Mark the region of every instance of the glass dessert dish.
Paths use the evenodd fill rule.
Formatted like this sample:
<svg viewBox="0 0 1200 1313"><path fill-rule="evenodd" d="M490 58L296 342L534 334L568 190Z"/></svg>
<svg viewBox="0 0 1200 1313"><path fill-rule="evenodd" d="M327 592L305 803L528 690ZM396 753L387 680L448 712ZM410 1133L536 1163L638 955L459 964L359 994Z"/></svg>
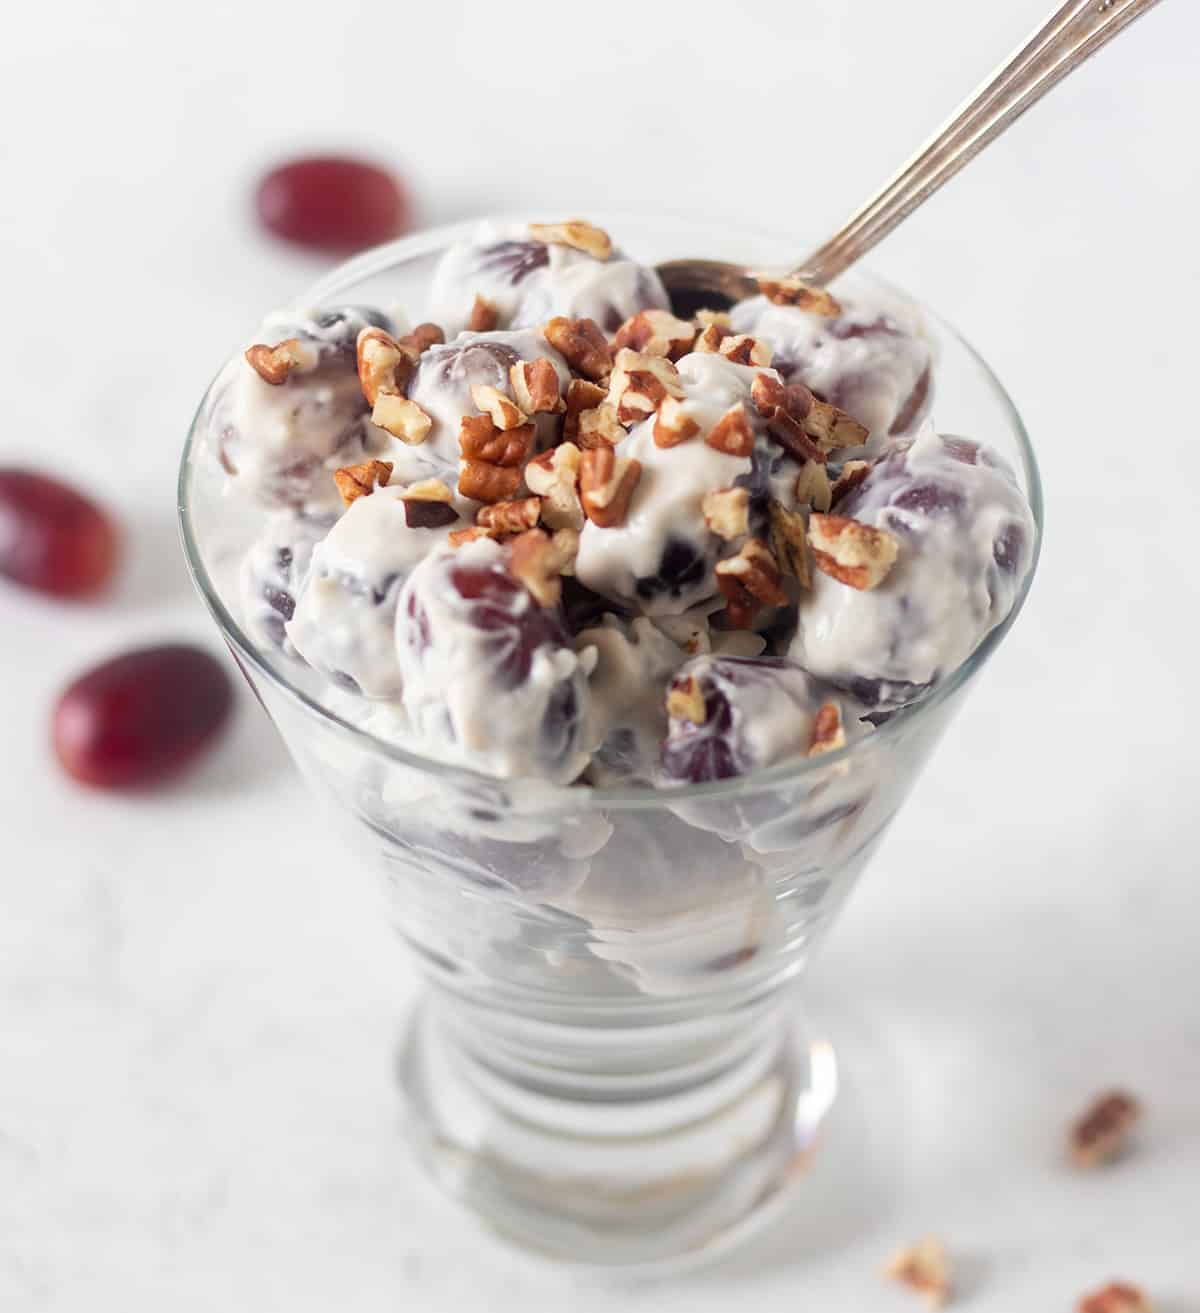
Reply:
<svg viewBox="0 0 1200 1313"><path fill-rule="evenodd" d="M178 494L183 536L193 578L238 663L346 845L384 877L397 930L415 956L427 984L409 1019L398 1067L406 1127L424 1163L441 1185L509 1239L555 1258L608 1270L660 1269L718 1252L766 1218L797 1182L838 1085L834 1049L808 1032L798 982L962 698L1016 619L1034 574L1043 507L1034 457L1017 412L986 365L952 329L926 313L923 325L936 350L938 429L985 442L1011 464L1037 526L1025 573L1005 619L919 702L872 716L874 727L839 747L737 776L663 789L640 783L606 787L490 776L429 756L380 731L357 693L341 690L248 626L238 595L238 572L262 520L227 496L203 405L187 442ZM401 304L421 318L431 272L446 248L468 236L474 224L430 231L366 252L329 275L302 300L305 306ZM696 250L767 267L786 264L794 244L684 221L598 216L646 264ZM856 273L834 286L889 299L897 293ZM491 714L504 719L508 701L498 695Z"/></svg>

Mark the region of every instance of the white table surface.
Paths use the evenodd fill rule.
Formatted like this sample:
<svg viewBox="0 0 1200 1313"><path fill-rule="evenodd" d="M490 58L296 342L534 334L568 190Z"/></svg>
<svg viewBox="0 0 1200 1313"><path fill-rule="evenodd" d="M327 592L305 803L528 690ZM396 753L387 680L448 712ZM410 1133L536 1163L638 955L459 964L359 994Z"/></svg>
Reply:
<svg viewBox="0 0 1200 1313"><path fill-rule="evenodd" d="M611 205L710 215L814 236L830 228L1040 16L1047 1L863 0L600 7L467 5L58 3L8 16L0 49L0 351L6 384L0 458L58 465L119 510L130 544L120 588L104 605L60 607L0 587L0 828L0 1308L16 1310L560 1310L564 1282L491 1243L424 1183L399 1140L389 1061L412 978L384 925L372 886L319 830L273 730L244 691L235 731L185 784L145 799L85 795L60 776L47 751L48 706L64 680L121 645L180 634L218 645L186 582L171 513L176 459L193 404L221 356L266 307L293 294L321 265L261 238L246 217L252 179L281 153L348 145L399 160L429 223L506 207L553 217ZM887 244L874 263L937 307L983 349L1022 406L1044 462L1050 519L1042 573L1027 611L943 745L814 971L813 988L831 1004L853 1083L812 1181L792 1214L734 1261L685 1283L628 1294L587 1288L570 1297L578 1310L900 1310L919 1307L877 1274L893 1245L930 1230L960 1259L966 1305L976 1310L1068 1310L1081 1290L1116 1274L1145 1283L1168 1313L1200 1308L1200 884L1195 836L1200 449L1195 414L1200 186L1195 138L1200 7L1170 0L1056 93ZM1150 1109L1138 1153L1110 1173L1080 1178L1060 1163L1062 1126L1099 1086L1127 1082Z"/></svg>

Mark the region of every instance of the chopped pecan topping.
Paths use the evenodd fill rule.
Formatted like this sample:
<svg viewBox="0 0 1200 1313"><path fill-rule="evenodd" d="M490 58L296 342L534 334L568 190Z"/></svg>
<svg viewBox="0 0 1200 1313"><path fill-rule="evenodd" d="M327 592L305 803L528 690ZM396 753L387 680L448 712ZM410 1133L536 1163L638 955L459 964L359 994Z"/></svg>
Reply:
<svg viewBox="0 0 1200 1313"><path fill-rule="evenodd" d="M748 417L742 404L738 403L725 413L705 436L704 441L710 446L728 455L746 458L751 454L754 444L754 434Z"/></svg>
<svg viewBox="0 0 1200 1313"><path fill-rule="evenodd" d="M792 383L786 387L786 411L800 422L807 434L826 452L838 448L856 447L865 443L870 431L846 412L828 402L818 399L804 384Z"/></svg>
<svg viewBox="0 0 1200 1313"><path fill-rule="evenodd" d="M719 343L718 350L720 354L734 363L765 368L771 366L772 352L768 345L749 335L727 335Z"/></svg>
<svg viewBox="0 0 1200 1313"><path fill-rule="evenodd" d="M845 462L831 490L830 506L835 506L847 495L861 484L866 478L872 467L869 461L854 460Z"/></svg>
<svg viewBox="0 0 1200 1313"><path fill-rule="evenodd" d="M810 436L805 428L804 417L811 411L813 398L807 389L795 393L772 374L759 373L755 378L751 391L752 402L759 414L766 418L769 435L790 455L801 464L811 461L824 462L825 453Z"/></svg>
<svg viewBox="0 0 1200 1313"><path fill-rule="evenodd" d="M733 628L746 628L750 626L761 607L785 605L787 599L780 586L781 573L778 564L768 547L761 540L751 538L741 549L737 555L719 562L716 567L717 586L727 605L725 611Z"/></svg>
<svg viewBox="0 0 1200 1313"><path fill-rule="evenodd" d="M813 512L809 519L808 536L817 568L840 582L859 590L873 589L886 578L898 555L899 542L892 534L847 517Z"/></svg>
<svg viewBox="0 0 1200 1313"><path fill-rule="evenodd" d="M826 702L819 707L814 719L811 740L807 756L814 757L845 747L846 739L839 704L832 702Z"/></svg>
<svg viewBox="0 0 1200 1313"><path fill-rule="evenodd" d="M580 494L582 506L589 520L600 528L616 527L624 521L632 495L641 475L641 465L639 461L621 459L611 446L601 446L586 451L582 455L580 473Z"/></svg>
<svg viewBox="0 0 1200 1313"><path fill-rule="evenodd" d="M274 346L254 344L245 351L244 358L264 382L274 386L283 385L294 369L303 368L307 360L299 339L285 339Z"/></svg>
<svg viewBox="0 0 1200 1313"><path fill-rule="evenodd" d="M466 325L467 331L481 333L493 331L497 328L500 318L498 308L491 302L477 293L474 298L471 310Z"/></svg>
<svg viewBox="0 0 1200 1313"><path fill-rule="evenodd" d="M564 441L574 441L578 435L579 417L585 411L596 408L605 400L606 390L594 383L574 377L569 383L566 395L562 437Z"/></svg>
<svg viewBox="0 0 1200 1313"><path fill-rule="evenodd" d="M838 317L842 312L842 307L828 291L811 285L793 277L786 277L776 280L763 277L757 280L761 292L772 304L794 306L806 311L830 318Z"/></svg>
<svg viewBox="0 0 1200 1313"><path fill-rule="evenodd" d="M561 578L563 574L573 572L575 557L578 551L579 533L572 529L561 529L551 536L541 529L531 528L511 541L509 567L512 574L523 583L541 606L552 606L560 602L562 589Z"/></svg>
<svg viewBox="0 0 1200 1313"><path fill-rule="evenodd" d="M614 350L628 348L645 355L665 357L675 362L689 352L697 335L696 325L672 315L669 311L653 309L639 312L623 323L614 336L612 344Z"/></svg>
<svg viewBox="0 0 1200 1313"><path fill-rule="evenodd" d="M569 528L579 530L583 527L584 516L578 490L581 451L574 443L564 442L536 457L527 464L524 473L525 481L531 492L542 498L542 520L551 529Z"/></svg>
<svg viewBox="0 0 1200 1313"><path fill-rule="evenodd" d="M412 483L403 489L403 499L448 503L452 503L453 497L450 489L441 479L431 478Z"/></svg>
<svg viewBox="0 0 1200 1313"><path fill-rule="evenodd" d="M767 418L772 417L777 409L786 407L786 388L780 378L773 373L760 373L755 376L751 390L752 402L759 414Z"/></svg>
<svg viewBox="0 0 1200 1313"><path fill-rule="evenodd" d="M521 469L513 466L504 466L475 459L464 459L460 464L458 490L463 497L487 503L495 503L513 499L522 482Z"/></svg>
<svg viewBox="0 0 1200 1313"><path fill-rule="evenodd" d="M694 676L688 675L674 681L669 688L666 700L666 708L668 716L674 719L685 719L697 725L703 725L707 718L706 701L697 681Z"/></svg>
<svg viewBox="0 0 1200 1313"><path fill-rule="evenodd" d="M925 1237L913 1245L900 1250L890 1259L884 1274L923 1295L929 1308L939 1308L944 1304L950 1292L950 1271L943 1244L937 1237Z"/></svg>
<svg viewBox="0 0 1200 1313"><path fill-rule="evenodd" d="M494 532L486 528L474 525L458 530L451 531L447 539L449 545L453 548L457 548L468 543L482 539L494 540L496 536Z"/></svg>
<svg viewBox="0 0 1200 1313"><path fill-rule="evenodd" d="M1129 1282L1115 1281L1081 1298L1077 1305L1077 1313L1152 1313L1152 1306L1149 1299L1143 1290Z"/></svg>
<svg viewBox="0 0 1200 1313"><path fill-rule="evenodd" d="M579 446L584 449L616 446L628 435L618 420L616 408L607 402L603 402L590 410L583 411L578 417L576 439Z"/></svg>
<svg viewBox="0 0 1200 1313"><path fill-rule="evenodd" d="M612 369L611 352L606 337L595 321L585 318L572 320L562 316L555 316L544 325L542 331L546 341L561 354L573 371L593 381L605 380Z"/></svg>
<svg viewBox="0 0 1200 1313"><path fill-rule="evenodd" d="M529 224L529 235L534 240L549 244L562 244L582 251L601 261L608 260L612 252L612 244L608 234L603 230L583 220L573 219L561 223L553 224Z"/></svg>
<svg viewBox="0 0 1200 1313"><path fill-rule="evenodd" d="M561 412L564 408L557 370L547 357L539 357L531 362L519 361L510 368L510 380L517 405L528 415Z"/></svg>
<svg viewBox="0 0 1200 1313"><path fill-rule="evenodd" d="M661 448L669 448L680 444L694 437L700 430L700 424L684 411L684 402L674 397L666 397L658 409L653 430L654 443Z"/></svg>
<svg viewBox="0 0 1200 1313"><path fill-rule="evenodd" d="M485 384L476 384L471 387L471 395L473 403L488 416L495 427L503 432L516 429L527 423L528 417L513 401L493 386Z"/></svg>
<svg viewBox="0 0 1200 1313"><path fill-rule="evenodd" d="M381 392L377 397L372 411L371 422L408 445L418 445L425 442L432 428L432 419L420 406L405 397Z"/></svg>
<svg viewBox="0 0 1200 1313"><path fill-rule="evenodd" d="M476 514L476 523L501 535L515 535L536 527L540 517L542 503L540 497L532 496L518 500L505 501L482 506Z"/></svg>
<svg viewBox="0 0 1200 1313"><path fill-rule="evenodd" d="M345 505L349 505L360 497L370 494L378 484L386 485L392 473L394 463L373 459L368 461L336 470L333 476L336 485Z"/></svg>
<svg viewBox="0 0 1200 1313"><path fill-rule="evenodd" d="M795 484L795 495L798 503L806 504L818 512L827 513L832 507L832 492L826 466L822 461L808 460L801 465Z"/></svg>
<svg viewBox="0 0 1200 1313"><path fill-rule="evenodd" d="M698 328L702 330L714 325L732 331L732 320L730 314L726 311L720 311L706 308L698 310L695 314L694 318Z"/></svg>
<svg viewBox="0 0 1200 1313"><path fill-rule="evenodd" d="M727 315L724 323L715 318L705 326L698 335L693 345L693 351L700 353L718 353L723 341L733 335L728 323Z"/></svg>
<svg viewBox="0 0 1200 1313"><path fill-rule="evenodd" d="M452 504L452 494L447 485L439 479L427 479L412 484L404 489L402 499L404 504L407 526L415 528L440 528L455 522L460 517Z"/></svg>
<svg viewBox="0 0 1200 1313"><path fill-rule="evenodd" d="M363 394L369 404L374 406L380 395L401 395L414 372L419 351L413 346L402 344L381 328L371 327L362 330L357 339L356 349L358 374Z"/></svg>
<svg viewBox="0 0 1200 1313"><path fill-rule="evenodd" d="M1070 1134L1070 1148L1072 1159L1078 1167L1091 1168L1111 1161L1121 1154L1127 1144L1133 1127L1141 1116L1141 1106L1134 1097L1124 1091L1110 1091L1096 1098L1086 1111L1072 1126Z"/></svg>
<svg viewBox="0 0 1200 1313"><path fill-rule="evenodd" d="M726 540L732 540L749 533L749 491L743 487L733 487L707 493L702 499L701 510L709 531Z"/></svg>
<svg viewBox="0 0 1200 1313"><path fill-rule="evenodd" d="M488 463L505 467L519 467L528 456L533 446L535 432L533 424L526 424L507 430L497 428L488 415L467 416L460 419L459 443L462 456L468 460Z"/></svg>
<svg viewBox="0 0 1200 1313"><path fill-rule="evenodd" d="M640 354L628 348L617 351L606 400L614 407L618 421L623 424L631 424L646 418L655 412L664 399L669 396L682 400L684 393L676 366L665 357Z"/></svg>
<svg viewBox="0 0 1200 1313"><path fill-rule="evenodd" d="M784 572L796 578L802 587L809 587L811 582L805 518L772 498L768 505L769 538L772 552Z"/></svg>
<svg viewBox="0 0 1200 1313"><path fill-rule="evenodd" d="M413 499L405 497L403 501L407 526L413 528L441 528L454 523L459 519L458 513L452 505L437 500Z"/></svg>
<svg viewBox="0 0 1200 1313"><path fill-rule="evenodd" d="M445 333L439 325L429 322L420 323L410 332L395 339L399 346L414 351L418 356L434 345L443 344L445 340Z"/></svg>

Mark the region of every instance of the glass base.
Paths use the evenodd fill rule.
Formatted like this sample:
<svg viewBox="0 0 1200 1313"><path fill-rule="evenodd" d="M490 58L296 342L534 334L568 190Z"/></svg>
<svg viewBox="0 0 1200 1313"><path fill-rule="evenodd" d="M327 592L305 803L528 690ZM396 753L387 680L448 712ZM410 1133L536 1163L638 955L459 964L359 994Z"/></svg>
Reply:
<svg viewBox="0 0 1200 1313"><path fill-rule="evenodd" d="M804 1176L817 1131L838 1093L837 1063L831 1045L803 1031L791 993L740 1021L736 1044L729 1044L729 1017L617 1032L603 1028L603 1048L614 1054L628 1041L627 1059L616 1063L601 1053L588 1069L573 1061L569 1074L547 1057L549 1033L567 1028L537 1024L542 1043L527 1049L518 1070L501 1043L481 1045L479 1018L433 995L421 1000L411 1014L399 1064L406 1128L422 1161L441 1186L507 1241L561 1262L611 1276L660 1275L714 1259L751 1235L778 1213L789 1188Z"/></svg>

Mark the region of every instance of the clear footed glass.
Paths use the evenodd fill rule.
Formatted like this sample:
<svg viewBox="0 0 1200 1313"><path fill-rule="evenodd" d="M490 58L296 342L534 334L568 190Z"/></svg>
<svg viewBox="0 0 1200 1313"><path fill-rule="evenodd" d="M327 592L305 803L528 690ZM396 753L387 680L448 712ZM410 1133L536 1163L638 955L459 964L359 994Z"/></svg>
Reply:
<svg viewBox="0 0 1200 1313"><path fill-rule="evenodd" d="M222 473L197 420L180 475L180 513L192 573L225 638L329 818L385 880L397 932L414 953L428 985L409 1018L397 1065L407 1127L420 1157L440 1184L503 1234L540 1253L606 1270L655 1270L712 1254L751 1231L799 1181L837 1087L837 1063L828 1038L808 1031L798 982L959 702L1021 607L923 703L895 715L848 749L734 780L664 792L643 788L594 790L491 780L411 754L363 729L361 700L329 689L298 663L253 645L238 622L235 575L256 519L222 494ZM1041 499L1033 456L1019 418L988 368L950 328L927 316L940 355L935 415L940 429L990 442L1013 463L1041 525ZM399 304L419 319L429 271L441 250L473 224L419 235L359 256L313 289L301 304ZM649 262L695 252L767 266L785 261L793 244L677 221L600 215L630 253ZM840 283L898 295L859 274Z"/></svg>

